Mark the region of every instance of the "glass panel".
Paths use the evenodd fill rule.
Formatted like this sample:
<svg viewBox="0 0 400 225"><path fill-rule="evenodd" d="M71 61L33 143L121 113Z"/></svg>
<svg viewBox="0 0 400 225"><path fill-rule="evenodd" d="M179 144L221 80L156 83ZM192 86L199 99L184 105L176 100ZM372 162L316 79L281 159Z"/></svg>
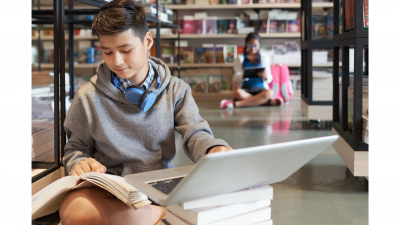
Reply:
<svg viewBox="0 0 400 225"><path fill-rule="evenodd" d="M355 67L354 60L354 47L350 47L349 52L349 78L348 97L348 116L347 114L348 120L349 132L352 133L353 133L353 109L354 89L354 65Z"/></svg>
<svg viewBox="0 0 400 225"><path fill-rule="evenodd" d="M333 49L313 49L312 55L313 65L313 72L312 83L313 81L312 90L312 101L333 101L333 61L332 63L333 57ZM329 60L330 57L330 62Z"/></svg>
<svg viewBox="0 0 400 225"><path fill-rule="evenodd" d="M44 33L44 30L33 28L32 33L32 112L32 161L41 161L54 162L54 75L52 66L53 60L53 45L52 41L42 41L39 45L38 36ZM39 71L38 64L41 63L41 70ZM49 63L44 66L43 63Z"/></svg>
<svg viewBox="0 0 400 225"><path fill-rule="evenodd" d="M363 99L362 103L363 109L362 115L363 113L363 124L362 137L362 141L367 144L369 144L369 97L369 93L368 72L369 70L368 65L369 67L368 60L368 47L364 49L364 56L363 77Z"/></svg>
<svg viewBox="0 0 400 225"><path fill-rule="evenodd" d="M339 123L342 124L342 113L341 113L343 108L342 103L342 71L342 65L343 49L341 48L339 48Z"/></svg>
<svg viewBox="0 0 400 225"><path fill-rule="evenodd" d="M312 18L312 39L315 40L332 40L333 38L333 8L327 8L313 7Z"/></svg>

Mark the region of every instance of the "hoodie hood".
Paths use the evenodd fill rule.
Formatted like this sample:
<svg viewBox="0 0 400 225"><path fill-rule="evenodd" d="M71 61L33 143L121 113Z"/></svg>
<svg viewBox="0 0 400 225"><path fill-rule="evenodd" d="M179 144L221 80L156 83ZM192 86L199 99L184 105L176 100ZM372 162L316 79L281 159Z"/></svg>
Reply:
<svg viewBox="0 0 400 225"><path fill-rule="evenodd" d="M97 74L90 79L91 83L102 92L109 97L119 102L126 104L134 104L125 99L124 94L117 88L111 83L111 71L103 60L99 64L96 70ZM155 70L156 76L160 76L161 82L162 82L161 86L157 92L156 85L156 77L154 77L152 84L148 90L154 92L158 95L167 87L170 82L171 78L171 74L169 69L166 64L159 59L154 57L148 57L148 62L152 65Z"/></svg>

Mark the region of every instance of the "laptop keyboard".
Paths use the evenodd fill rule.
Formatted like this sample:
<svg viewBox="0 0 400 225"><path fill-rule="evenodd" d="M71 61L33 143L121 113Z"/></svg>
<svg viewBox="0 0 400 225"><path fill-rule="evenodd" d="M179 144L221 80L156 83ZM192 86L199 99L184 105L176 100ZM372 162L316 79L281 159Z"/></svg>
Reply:
<svg viewBox="0 0 400 225"><path fill-rule="evenodd" d="M158 181L147 183L157 189L165 194L170 194L171 192L176 186L184 177L181 177L177 178L169 179Z"/></svg>

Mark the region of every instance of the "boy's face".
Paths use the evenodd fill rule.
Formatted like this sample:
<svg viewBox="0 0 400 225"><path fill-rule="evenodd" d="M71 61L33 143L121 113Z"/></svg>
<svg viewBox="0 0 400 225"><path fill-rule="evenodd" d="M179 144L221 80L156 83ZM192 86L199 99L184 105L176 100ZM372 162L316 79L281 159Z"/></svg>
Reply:
<svg viewBox="0 0 400 225"><path fill-rule="evenodd" d="M133 34L132 28L116 35L109 36L99 35L99 41L102 49L104 61L111 71L117 74L120 78L127 79L134 84L138 85L142 83L147 75L148 70L147 57L147 53L153 45L153 40L149 31L147 32L143 42Z"/></svg>

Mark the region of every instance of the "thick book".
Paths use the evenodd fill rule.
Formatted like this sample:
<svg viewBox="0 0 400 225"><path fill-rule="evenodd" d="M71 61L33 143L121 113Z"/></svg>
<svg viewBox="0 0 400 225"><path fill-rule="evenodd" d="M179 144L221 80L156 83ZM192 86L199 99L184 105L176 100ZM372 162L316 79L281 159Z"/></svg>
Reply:
<svg viewBox="0 0 400 225"><path fill-rule="evenodd" d="M261 222L266 221L271 219L271 208L269 207L266 207L259 209L249 212L235 216L226 219L215 221L216 222L207 223L207 225L233 225L231 224L249 225L256 224ZM183 219L171 212L171 211L167 210L166 213L166 219L170 224L177 225L191 225L195 224Z"/></svg>
<svg viewBox="0 0 400 225"><path fill-rule="evenodd" d="M192 16L185 15L183 18L183 34L192 34L194 33L195 23L194 17Z"/></svg>
<svg viewBox="0 0 400 225"><path fill-rule="evenodd" d="M184 210L208 207L219 205L221 206L223 205L227 205L239 203L259 201L262 200L269 200L273 199L273 188L269 185L265 185L263 186L249 188L235 192L223 194L195 200L185 202L181 204Z"/></svg>
<svg viewBox="0 0 400 225"><path fill-rule="evenodd" d="M126 204L134 209L137 209L147 205L151 204L146 195L140 192L135 188L126 182L123 177L113 175L91 172L82 174L81 176L67 176L60 179L47 186L32 196L32 220L55 212L59 209L64 199L71 190L89 187L99 187L105 189Z"/></svg>
<svg viewBox="0 0 400 225"><path fill-rule="evenodd" d="M271 200L263 200L261 201L252 202L244 203L239 203L231 205L223 206L216 206L204 208L192 209L188 210L184 210L182 206L178 204L169 206L167 206L167 210L179 217L193 224L202 225L233 217L239 215L256 210L266 207L271 206Z"/></svg>

